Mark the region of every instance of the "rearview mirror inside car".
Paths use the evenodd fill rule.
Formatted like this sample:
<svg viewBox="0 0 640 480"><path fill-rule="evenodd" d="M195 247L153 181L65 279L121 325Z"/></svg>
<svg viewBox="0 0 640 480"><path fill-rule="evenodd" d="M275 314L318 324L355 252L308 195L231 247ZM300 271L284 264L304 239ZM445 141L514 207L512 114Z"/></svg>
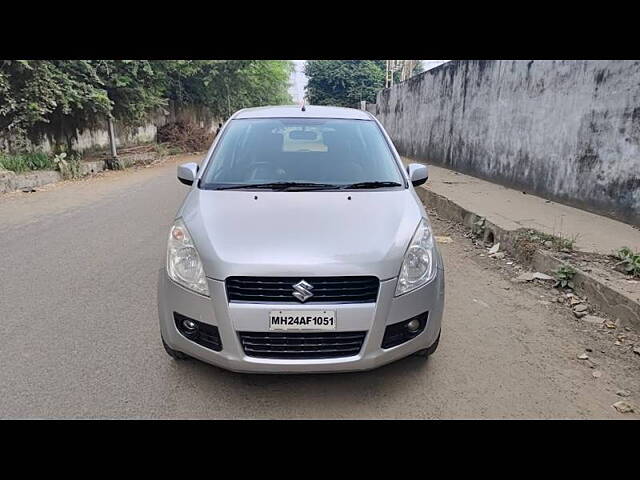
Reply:
<svg viewBox="0 0 640 480"><path fill-rule="evenodd" d="M314 131L293 130L289 134L289 138L293 140L310 140L314 141L317 140L318 134Z"/></svg>

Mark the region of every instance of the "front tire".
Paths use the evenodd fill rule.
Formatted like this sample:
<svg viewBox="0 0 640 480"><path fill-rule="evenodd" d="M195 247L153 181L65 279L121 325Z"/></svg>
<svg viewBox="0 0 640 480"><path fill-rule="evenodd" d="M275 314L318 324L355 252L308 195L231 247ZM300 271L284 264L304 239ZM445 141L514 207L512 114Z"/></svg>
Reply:
<svg viewBox="0 0 640 480"><path fill-rule="evenodd" d="M417 351L414 355L423 358L427 358L435 352L438 346L441 332L439 332L438 336L432 345L428 348Z"/></svg>
<svg viewBox="0 0 640 480"><path fill-rule="evenodd" d="M163 338L162 339L161 337L163 346L168 355L173 358L173 359L178 361L182 360L186 360L190 358L190 357L182 352L175 350L171 349L166 343Z"/></svg>

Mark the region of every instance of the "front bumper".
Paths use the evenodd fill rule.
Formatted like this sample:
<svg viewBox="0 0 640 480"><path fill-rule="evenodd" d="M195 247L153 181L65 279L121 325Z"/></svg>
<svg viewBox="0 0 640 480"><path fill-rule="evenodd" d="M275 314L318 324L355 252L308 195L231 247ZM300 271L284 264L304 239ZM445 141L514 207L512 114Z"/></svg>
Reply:
<svg viewBox="0 0 640 480"><path fill-rule="evenodd" d="M444 270L438 269L435 279L419 289L399 297L394 297L397 278L381 281L377 302L366 304L256 304L228 302L224 282L208 278L210 297L205 297L191 292L171 281L163 268L160 272L158 290L158 306L161 334L168 346L203 361L232 371L258 373L319 373L369 370L394 361L431 346L435 341L440 331L444 302ZM366 337L359 354L347 357L315 359L277 359L253 357L245 355L237 331L269 332L268 315L270 311L279 309L312 310L336 310L337 325L336 332L367 331ZM223 347L219 352L208 349L188 339L177 330L173 317L174 312L218 327ZM386 326L406 320L427 311L429 312L427 324L422 333L404 343L385 350L381 346Z"/></svg>

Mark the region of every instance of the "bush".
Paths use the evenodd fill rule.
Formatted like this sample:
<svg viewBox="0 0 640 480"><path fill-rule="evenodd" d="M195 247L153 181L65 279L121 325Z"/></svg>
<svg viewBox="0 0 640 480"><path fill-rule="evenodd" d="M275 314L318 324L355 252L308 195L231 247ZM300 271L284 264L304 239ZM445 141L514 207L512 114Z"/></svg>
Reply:
<svg viewBox="0 0 640 480"><path fill-rule="evenodd" d="M178 122L170 123L158 128L157 135L157 142L163 144L168 144L168 147L178 148L183 151L190 152L207 150L210 146L215 135L214 133L210 132L205 128L199 126L194 123L179 121Z"/></svg>
<svg viewBox="0 0 640 480"><path fill-rule="evenodd" d="M623 247L614 254L614 257L620 260L615 266L615 268L629 275L632 275L636 277L640 277L640 252L635 252L627 247Z"/></svg>
<svg viewBox="0 0 640 480"><path fill-rule="evenodd" d="M52 160L47 154L39 152L34 153L14 154L0 154L0 169L10 170L16 173L21 173L34 170L42 170L55 169L55 165Z"/></svg>
<svg viewBox="0 0 640 480"><path fill-rule="evenodd" d="M74 152L68 157L66 152L62 152L54 157L52 161L60 172L65 180L80 178L80 154Z"/></svg>
<svg viewBox="0 0 640 480"><path fill-rule="evenodd" d="M562 266L554 272L556 283L553 287L560 288L565 288L567 287L572 289L574 288L573 279L576 273L574 269L568 266Z"/></svg>

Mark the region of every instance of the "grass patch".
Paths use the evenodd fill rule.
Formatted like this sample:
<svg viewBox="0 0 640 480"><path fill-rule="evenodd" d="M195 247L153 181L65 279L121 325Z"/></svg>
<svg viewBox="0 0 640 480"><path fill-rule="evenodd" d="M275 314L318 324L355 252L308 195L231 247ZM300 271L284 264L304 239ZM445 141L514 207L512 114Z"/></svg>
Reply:
<svg viewBox="0 0 640 480"><path fill-rule="evenodd" d="M47 154L38 152L33 153L15 154L4 154L0 153L0 168L18 173L22 173L35 170L51 170L55 169L55 164L51 158Z"/></svg>
<svg viewBox="0 0 640 480"><path fill-rule="evenodd" d="M530 239L527 235L518 234L514 242L515 250L519 259L527 263L531 262L532 259L535 253L538 248L538 244Z"/></svg>
<svg viewBox="0 0 640 480"><path fill-rule="evenodd" d="M541 232L534 230L526 230L525 235L529 241L541 244L557 251L573 251L578 237L578 234L570 238L568 237L554 235ZM546 242L550 242L551 246Z"/></svg>
<svg viewBox="0 0 640 480"><path fill-rule="evenodd" d="M170 155L180 154L183 153L188 153L185 149L180 146L171 144L167 142L165 143L159 143L154 146L154 150L158 153L158 155L162 157Z"/></svg>

